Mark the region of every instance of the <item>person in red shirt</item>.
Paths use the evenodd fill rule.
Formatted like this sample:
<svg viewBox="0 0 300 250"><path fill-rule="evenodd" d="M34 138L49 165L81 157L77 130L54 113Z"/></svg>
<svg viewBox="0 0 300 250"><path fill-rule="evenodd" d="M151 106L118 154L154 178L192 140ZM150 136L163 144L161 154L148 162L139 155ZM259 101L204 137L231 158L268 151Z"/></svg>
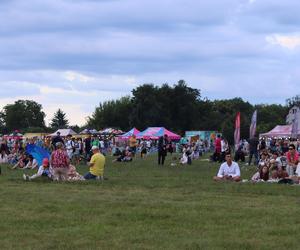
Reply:
<svg viewBox="0 0 300 250"><path fill-rule="evenodd" d="M61 142L57 142L56 145L56 150L53 151L50 158L50 162L52 170L53 178L54 180L58 180L58 181L62 180L63 181L68 179L68 171L70 162L66 150L64 150L63 145Z"/></svg>
<svg viewBox="0 0 300 250"><path fill-rule="evenodd" d="M220 161L221 155L221 136L219 135L217 135L217 137L214 143L215 147L214 157L213 155L214 162L215 161Z"/></svg>
<svg viewBox="0 0 300 250"><path fill-rule="evenodd" d="M286 169L289 176L291 176L295 175L295 173L299 160L299 156L298 152L297 152L294 144L290 144L289 146L289 150L286 154L287 162L287 167Z"/></svg>

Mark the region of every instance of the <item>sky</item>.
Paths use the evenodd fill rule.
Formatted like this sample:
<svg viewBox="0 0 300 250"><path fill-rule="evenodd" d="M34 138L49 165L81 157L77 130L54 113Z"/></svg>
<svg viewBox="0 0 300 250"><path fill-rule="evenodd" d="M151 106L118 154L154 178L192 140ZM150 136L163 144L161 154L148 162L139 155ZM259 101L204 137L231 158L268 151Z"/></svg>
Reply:
<svg viewBox="0 0 300 250"><path fill-rule="evenodd" d="M240 97L253 104L260 103L273 103L284 104L286 99L299 93L300 68L300 13L300 0L209 0L153 0L149 1L135 0L0 0L0 108L21 99L33 100L41 104L46 115L46 124L52 119L55 111L60 108L66 113L71 125L83 125L101 101L116 99L131 94L131 90L144 83L152 83L159 86L164 83L175 84L179 79L184 79L188 85L201 90L201 96L212 100Z"/></svg>

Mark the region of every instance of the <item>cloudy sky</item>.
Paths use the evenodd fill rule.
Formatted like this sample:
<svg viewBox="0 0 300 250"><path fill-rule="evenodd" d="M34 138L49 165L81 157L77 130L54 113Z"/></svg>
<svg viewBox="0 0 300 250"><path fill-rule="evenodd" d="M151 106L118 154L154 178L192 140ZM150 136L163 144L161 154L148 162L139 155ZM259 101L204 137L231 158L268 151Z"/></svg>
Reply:
<svg viewBox="0 0 300 250"><path fill-rule="evenodd" d="M286 98L299 94L300 66L300 17L299 13L300 1L292 0L164 0L0 0L0 108L19 99L32 99L42 104L47 115L46 123L52 118L54 112L60 107L66 112L71 124L82 124L100 102L128 95L134 87L144 83L160 84L165 82L172 84L183 78L190 86L200 89L203 97L214 99L240 97L253 103L284 103Z"/></svg>

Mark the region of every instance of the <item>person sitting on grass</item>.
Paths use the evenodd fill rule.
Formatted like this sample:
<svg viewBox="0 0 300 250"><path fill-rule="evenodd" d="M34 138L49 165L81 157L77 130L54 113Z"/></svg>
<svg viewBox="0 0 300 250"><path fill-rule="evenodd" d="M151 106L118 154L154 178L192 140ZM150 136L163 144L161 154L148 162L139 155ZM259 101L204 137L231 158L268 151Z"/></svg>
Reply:
<svg viewBox="0 0 300 250"><path fill-rule="evenodd" d="M31 176L30 176L23 174L23 178L25 181L29 181L35 179L39 177L44 176L48 177L50 180L52 177L52 176L49 169L49 160L48 158L44 158L42 164L39 168L37 173Z"/></svg>
<svg viewBox="0 0 300 250"><path fill-rule="evenodd" d="M265 151L260 155L260 159L258 163L258 167L257 167L259 171L262 167L267 166L269 169L269 156L267 152Z"/></svg>
<svg viewBox="0 0 300 250"><path fill-rule="evenodd" d="M90 168L89 172L83 176L87 180L94 179L98 179L103 180L104 178L105 157L104 155L100 153L99 147L95 146L92 146L92 150L93 154L91 158L90 162L87 163Z"/></svg>
<svg viewBox="0 0 300 250"><path fill-rule="evenodd" d="M132 153L128 150L123 150L121 154L122 155L120 155L115 159L111 162L129 162L133 160L132 157Z"/></svg>
<svg viewBox="0 0 300 250"><path fill-rule="evenodd" d="M58 142L54 145L56 146L56 150L53 151L50 158L51 171L53 176L53 180L58 181L64 181L68 179L68 170L70 162L66 150L64 150L63 145L61 142Z"/></svg>
<svg viewBox="0 0 300 250"><path fill-rule="evenodd" d="M225 162L221 164L217 176L215 176L212 178L216 181L225 181L223 180L239 182L241 179L240 169L238 163L237 163L233 161L232 160L230 152L226 152L225 157Z"/></svg>
<svg viewBox="0 0 300 250"><path fill-rule="evenodd" d="M288 150L289 150L286 154L287 162L287 166L286 170L289 176L291 176L295 175L295 173L299 160L299 156L298 152L297 152L294 144L290 144Z"/></svg>
<svg viewBox="0 0 300 250"><path fill-rule="evenodd" d="M23 169L34 169L38 167L38 163L36 159L33 159L35 158L31 155L29 155L28 158L28 163L26 165Z"/></svg>
<svg viewBox="0 0 300 250"><path fill-rule="evenodd" d="M78 181L85 180L83 176L78 173L75 166L70 164L69 166L68 177L68 181Z"/></svg>
<svg viewBox="0 0 300 250"><path fill-rule="evenodd" d="M185 151L184 151L181 158L180 157L180 162L178 162L182 165L184 165L188 163L188 157Z"/></svg>
<svg viewBox="0 0 300 250"><path fill-rule="evenodd" d="M12 168L13 169L19 168L23 169L26 165L28 161L27 160L26 154L23 151L20 155L19 157L18 155L17 162Z"/></svg>

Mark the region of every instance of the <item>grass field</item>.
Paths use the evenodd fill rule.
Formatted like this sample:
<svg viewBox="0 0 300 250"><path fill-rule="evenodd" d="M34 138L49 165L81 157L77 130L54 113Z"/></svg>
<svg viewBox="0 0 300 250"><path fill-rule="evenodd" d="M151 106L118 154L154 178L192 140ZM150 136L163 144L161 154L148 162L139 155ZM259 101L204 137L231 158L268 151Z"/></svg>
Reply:
<svg viewBox="0 0 300 250"><path fill-rule="evenodd" d="M106 176L110 179L103 182L56 183L43 180L28 182L22 181L23 170L11 170L3 165L0 180L0 249L300 249L300 186L289 186L276 184L226 183L214 183L211 177L216 174L218 165L202 160L194 161L191 166L171 167L169 156L164 167L159 167L156 163L156 156L151 156L144 160L138 159L131 163L111 163L112 158L107 157ZM242 168L242 178L249 178L254 172L254 168L246 169ZM84 165L77 168L81 174L88 170Z"/></svg>

